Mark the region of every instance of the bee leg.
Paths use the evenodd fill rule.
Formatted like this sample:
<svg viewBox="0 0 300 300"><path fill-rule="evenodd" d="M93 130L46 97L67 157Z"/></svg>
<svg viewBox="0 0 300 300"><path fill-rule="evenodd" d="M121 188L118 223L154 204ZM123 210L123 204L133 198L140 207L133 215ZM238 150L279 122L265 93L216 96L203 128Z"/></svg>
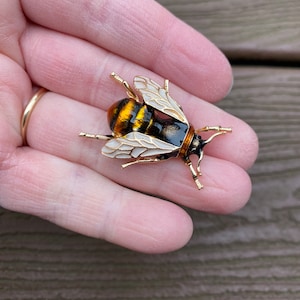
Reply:
<svg viewBox="0 0 300 300"><path fill-rule="evenodd" d="M203 158L203 151L201 151L197 164L197 171L199 176L201 176L202 175L200 167L200 164Z"/></svg>
<svg viewBox="0 0 300 300"><path fill-rule="evenodd" d="M111 75L111 77L119 83L123 85L123 86L126 90L126 92L129 98L133 98L135 101L140 103L140 101L138 97L135 93L133 89L128 83L127 81L126 81L114 72L112 72Z"/></svg>
<svg viewBox="0 0 300 300"><path fill-rule="evenodd" d="M196 130L196 133L208 131L217 131L216 133L211 136L206 140L204 141L203 145L205 145L209 143L216 137L220 135L227 134L225 133L232 132L232 129L228 127L214 126L206 126L204 127Z"/></svg>
<svg viewBox="0 0 300 300"><path fill-rule="evenodd" d="M220 135L226 134L228 132L224 131L219 131L221 132L218 132L209 137L208 139L203 142L203 145L205 145L209 143L216 137Z"/></svg>
<svg viewBox="0 0 300 300"><path fill-rule="evenodd" d="M199 132L208 131L212 131L225 132L223 133L228 132L232 132L232 129L229 127L213 126L206 126L204 127L195 131Z"/></svg>
<svg viewBox="0 0 300 300"><path fill-rule="evenodd" d="M185 158L185 163L189 168L191 172L193 179L198 189L200 190L204 187L200 182L198 178L198 175L194 168L193 168L191 160L189 158Z"/></svg>
<svg viewBox="0 0 300 300"><path fill-rule="evenodd" d="M165 79L164 84L164 89L165 89L168 94L169 92L169 80L167 79Z"/></svg>
<svg viewBox="0 0 300 300"><path fill-rule="evenodd" d="M90 138L94 139L105 140L109 140L113 138L113 136L111 135L107 135L93 134L82 132L80 132L79 136L82 137Z"/></svg>
<svg viewBox="0 0 300 300"><path fill-rule="evenodd" d="M157 162L161 161L161 159L157 157L155 158L139 159L138 159L134 161L128 162L129 163L122 164L122 168L125 168L132 165L139 163L144 163Z"/></svg>

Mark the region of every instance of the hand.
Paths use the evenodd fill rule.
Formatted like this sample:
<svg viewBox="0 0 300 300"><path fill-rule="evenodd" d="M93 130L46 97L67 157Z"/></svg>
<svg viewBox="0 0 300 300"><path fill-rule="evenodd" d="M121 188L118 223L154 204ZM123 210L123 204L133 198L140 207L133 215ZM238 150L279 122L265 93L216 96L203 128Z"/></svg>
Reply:
<svg viewBox="0 0 300 300"><path fill-rule="evenodd" d="M121 1L76 1L71 4L62 0L42 1L2 1L0 11L0 60L0 203L5 208L42 217L61 226L86 235L103 239L139 251L153 253L172 251L181 247L189 241L192 231L192 223L190 217L178 204L199 210L216 213L230 213L242 207L248 199L251 191L251 183L245 170L253 164L257 154L257 138L253 131L242 121L217 108L211 103L219 100L229 92L232 84L232 73L228 62L215 46L200 34L176 18L156 3L148 0ZM232 133L215 139L206 149L202 165L201 181L205 187L202 191L197 190L188 169L180 159L170 159L162 163L140 164L121 170L122 160L106 158L99 153L104 141L86 140L78 137L79 132L88 131L103 134L111 134L106 119L106 111L110 105L125 96L124 90L108 76L113 70L131 83L134 75L144 75L162 84L165 77L170 80L170 94L182 107L189 121L196 129L208 125L220 125L234 128ZM20 130L20 118L25 107L32 95L36 85L45 87L49 92L45 94L34 109L27 130L28 146L23 146Z"/></svg>

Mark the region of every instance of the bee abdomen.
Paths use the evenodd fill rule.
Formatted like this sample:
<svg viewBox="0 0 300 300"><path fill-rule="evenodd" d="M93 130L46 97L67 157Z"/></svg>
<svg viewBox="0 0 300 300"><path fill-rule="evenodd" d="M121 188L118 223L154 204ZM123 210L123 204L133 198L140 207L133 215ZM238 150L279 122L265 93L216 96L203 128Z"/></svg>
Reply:
<svg viewBox="0 0 300 300"><path fill-rule="evenodd" d="M153 110L146 105L137 102L131 98L125 98L112 105L109 109L107 114L110 127L116 137L124 136L126 134L133 131L145 132L152 120Z"/></svg>

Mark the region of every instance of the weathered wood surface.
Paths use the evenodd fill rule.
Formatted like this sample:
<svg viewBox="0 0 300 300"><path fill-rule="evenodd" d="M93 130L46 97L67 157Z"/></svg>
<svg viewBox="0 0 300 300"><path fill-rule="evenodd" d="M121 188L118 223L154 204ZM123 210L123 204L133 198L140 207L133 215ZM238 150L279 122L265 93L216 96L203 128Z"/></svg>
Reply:
<svg viewBox="0 0 300 300"><path fill-rule="evenodd" d="M35 300L54 299L169 299L239 299L300 299L300 104L300 72L299 68L263 66L262 60L259 65L234 66L235 84L232 92L220 106L250 123L258 133L260 141L260 155L255 165L250 171L254 185L252 199L245 208L232 216L217 216L191 211L195 224L195 233L189 245L176 253L154 256L139 254L97 240L84 237L67 231L34 217L0 210L0 300L27 299ZM296 1L277 1L265 0L241 1L225 0L221 1L163 0L164 4L185 20L200 29L224 49L258 49L268 52L272 43L277 54L284 48L291 53L298 53L300 40L293 36L294 27L298 27L299 17L296 12L300 4ZM272 37L266 33L272 28ZM254 8L261 8L258 14ZM289 5L294 5L295 11Z"/></svg>
<svg viewBox="0 0 300 300"><path fill-rule="evenodd" d="M249 1L233 0L192 0L188 1L182 0L160 0L159 2L163 4L176 15L195 28L207 36L219 46L229 56L236 59L250 59L293 62L295 59L300 60L300 2L296 0L253 0Z"/></svg>

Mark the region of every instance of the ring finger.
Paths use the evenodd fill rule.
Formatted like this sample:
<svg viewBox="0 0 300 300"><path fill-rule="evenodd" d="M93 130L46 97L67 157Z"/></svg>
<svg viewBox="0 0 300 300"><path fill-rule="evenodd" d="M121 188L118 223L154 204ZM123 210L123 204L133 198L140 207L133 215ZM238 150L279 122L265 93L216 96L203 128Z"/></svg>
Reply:
<svg viewBox="0 0 300 300"><path fill-rule="evenodd" d="M174 159L158 164L132 166L122 170L120 160L115 160L102 156L99 152L104 142L91 140L84 140L78 137L79 132L86 128L94 128L95 132L103 134L109 133L109 129L106 123L106 113L102 110L57 94L48 92L40 101L31 117L27 134L30 146L36 149L86 166L122 185L177 202L196 209L220 213L226 213L234 211L244 205L249 196L251 186L246 172L237 165L222 159L207 155L203 161L202 169L203 173L201 180L205 187L200 193L195 187L188 170L180 160Z"/></svg>

